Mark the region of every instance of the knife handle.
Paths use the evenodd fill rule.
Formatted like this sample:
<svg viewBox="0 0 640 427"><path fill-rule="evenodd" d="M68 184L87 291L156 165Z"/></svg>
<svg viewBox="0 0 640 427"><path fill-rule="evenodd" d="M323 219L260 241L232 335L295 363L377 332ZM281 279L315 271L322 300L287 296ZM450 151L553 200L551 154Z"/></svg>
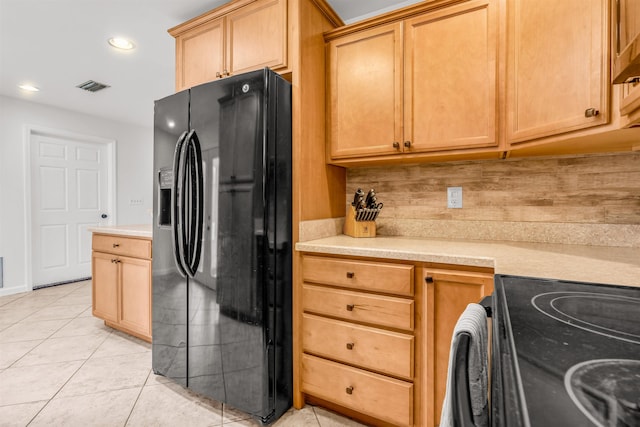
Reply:
<svg viewBox="0 0 640 427"><path fill-rule="evenodd" d="M357 210L364 198L364 193L362 189L358 188L354 194L354 198L352 204Z"/></svg>
<svg viewBox="0 0 640 427"><path fill-rule="evenodd" d="M373 188L368 191L365 201L365 204L367 208L374 208L376 204L377 200L376 199L376 194L374 189Z"/></svg>

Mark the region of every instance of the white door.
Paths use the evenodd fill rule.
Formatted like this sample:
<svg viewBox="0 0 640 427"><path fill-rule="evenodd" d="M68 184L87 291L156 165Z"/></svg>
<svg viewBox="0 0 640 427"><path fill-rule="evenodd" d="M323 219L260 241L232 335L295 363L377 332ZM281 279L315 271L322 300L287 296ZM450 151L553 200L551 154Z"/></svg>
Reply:
<svg viewBox="0 0 640 427"><path fill-rule="evenodd" d="M110 161L107 144L79 141L57 137L31 134L31 196L32 218L32 285L36 286L91 277L91 233L86 229L101 224L109 224L109 177Z"/></svg>

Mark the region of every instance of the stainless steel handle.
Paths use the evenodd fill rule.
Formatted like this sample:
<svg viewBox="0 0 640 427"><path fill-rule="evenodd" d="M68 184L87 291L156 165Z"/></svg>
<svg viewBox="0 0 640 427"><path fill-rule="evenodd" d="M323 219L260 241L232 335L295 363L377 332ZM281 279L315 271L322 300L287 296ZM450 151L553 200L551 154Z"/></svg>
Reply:
<svg viewBox="0 0 640 427"><path fill-rule="evenodd" d="M200 261L202 247L204 204L204 178L202 162L201 146L195 128L189 132L186 138L186 150L187 154L186 158L191 174L190 186L191 206L195 208L191 210L191 216L188 222L188 252L185 256L185 270L190 277L195 277Z"/></svg>
<svg viewBox="0 0 640 427"><path fill-rule="evenodd" d="M184 219L181 213L181 209L182 203L179 204L184 189L182 185L181 174L184 174L182 163L184 143L187 135L185 130L177 140L174 152L173 167L173 189L171 193L171 220L173 239L173 253L176 266L180 274L186 278L186 272L183 263L182 244L183 232L182 228Z"/></svg>
<svg viewBox="0 0 640 427"><path fill-rule="evenodd" d="M586 118L594 117L598 116L600 112L595 108L589 108L585 110L585 114L584 112Z"/></svg>

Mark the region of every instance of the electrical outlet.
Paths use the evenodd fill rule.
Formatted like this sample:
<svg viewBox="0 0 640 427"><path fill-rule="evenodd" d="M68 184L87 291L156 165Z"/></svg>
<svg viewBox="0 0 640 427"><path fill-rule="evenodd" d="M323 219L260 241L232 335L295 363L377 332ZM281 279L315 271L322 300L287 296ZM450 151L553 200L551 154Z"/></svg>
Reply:
<svg viewBox="0 0 640 427"><path fill-rule="evenodd" d="M462 208L463 204L462 203L462 187L447 187L447 208Z"/></svg>
<svg viewBox="0 0 640 427"><path fill-rule="evenodd" d="M130 206L142 205L143 203L143 199L130 199L130 203L129 201Z"/></svg>

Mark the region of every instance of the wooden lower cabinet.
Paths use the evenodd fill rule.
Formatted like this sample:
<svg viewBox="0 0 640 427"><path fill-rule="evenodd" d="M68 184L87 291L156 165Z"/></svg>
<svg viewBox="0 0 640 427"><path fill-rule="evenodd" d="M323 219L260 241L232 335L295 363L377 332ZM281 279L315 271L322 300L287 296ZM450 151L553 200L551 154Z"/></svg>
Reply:
<svg viewBox="0 0 640 427"><path fill-rule="evenodd" d="M92 314L104 320L106 325L151 342L151 240L117 236L113 235L93 235L92 270Z"/></svg>
<svg viewBox="0 0 640 427"><path fill-rule="evenodd" d="M424 426L430 427L439 425L446 386L451 339L456 322L469 303L476 303L493 292L493 273L469 272L441 269L424 268L423 273L423 282L424 287L423 300L424 320L422 325L424 340L424 349L423 358L424 370L422 379L425 391L422 402L426 418Z"/></svg>
<svg viewBox="0 0 640 427"><path fill-rule="evenodd" d="M302 358L303 370L303 378L302 382L304 392L311 394L393 424L406 426L413 425L413 386L411 382L403 381L310 355L304 354Z"/></svg>
<svg viewBox="0 0 640 427"><path fill-rule="evenodd" d="M302 262L301 302L297 314L302 321L295 338L302 340L302 353L300 357L301 391L307 401L326 406L369 425L430 427L438 425L444 392L452 332L457 320L469 303L478 302L493 291L493 274L491 269L379 259L359 259L318 254L303 254Z"/></svg>

